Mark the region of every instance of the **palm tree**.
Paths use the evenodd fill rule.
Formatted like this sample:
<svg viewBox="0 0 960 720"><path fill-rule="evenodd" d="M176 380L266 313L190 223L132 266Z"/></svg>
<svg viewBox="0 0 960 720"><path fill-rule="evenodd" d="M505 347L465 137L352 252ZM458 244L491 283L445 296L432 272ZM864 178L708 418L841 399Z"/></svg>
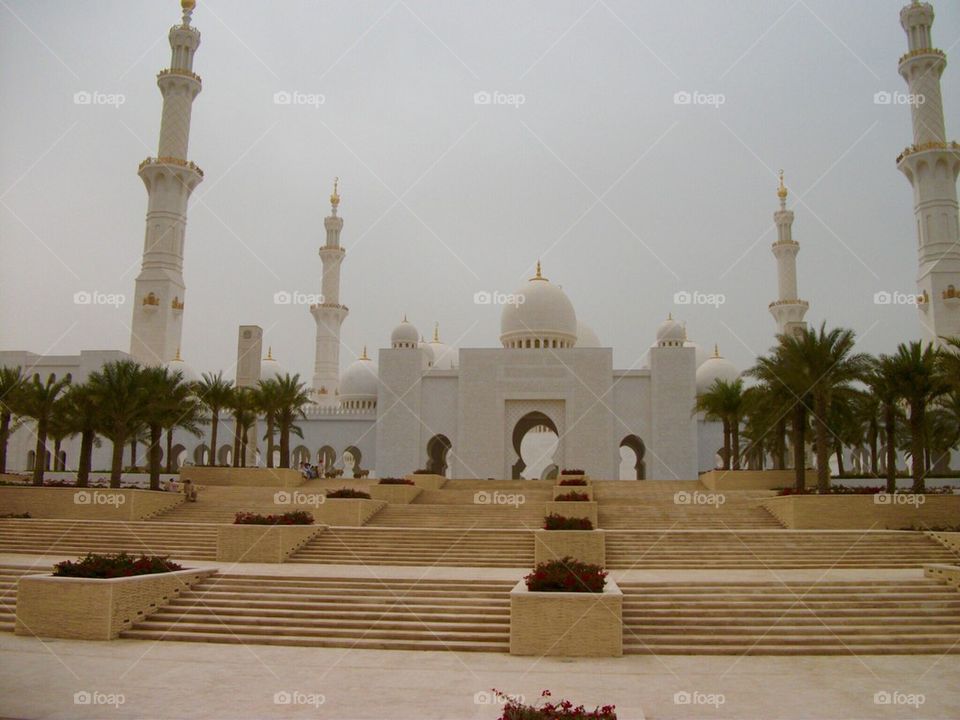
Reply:
<svg viewBox="0 0 960 720"><path fill-rule="evenodd" d="M166 437L166 472L171 473L175 472L173 453L173 437L175 429L182 429L197 437L201 436L200 425L203 421L203 414L202 407L195 395L196 386L192 383L182 382L174 387L168 399L168 407L163 419L163 427Z"/></svg>
<svg viewBox="0 0 960 720"><path fill-rule="evenodd" d="M897 421L900 414L898 391L891 381L893 360L888 355L882 355L873 362L873 366L865 379L870 395L876 398L881 409L883 434L883 440L885 448L885 465L886 489L888 493L894 493L896 488L897 434Z"/></svg>
<svg viewBox="0 0 960 720"><path fill-rule="evenodd" d="M173 371L163 366L148 368L142 372L143 384L149 400L144 407L143 418L149 432L149 447L148 456L149 460L150 490L160 490L160 469L161 443L164 429L178 423L178 415L191 392L190 388L184 381L182 371Z"/></svg>
<svg viewBox="0 0 960 720"><path fill-rule="evenodd" d="M119 488L123 466L123 451L126 443L137 436L143 426L143 411L149 399L146 394L142 366L131 360L122 360L104 364L100 370L91 374L88 383L100 410L101 433L113 443L110 482L111 487Z"/></svg>
<svg viewBox="0 0 960 720"><path fill-rule="evenodd" d="M745 454L754 457L753 462L757 469L764 469L767 455L772 458L773 469L780 470L785 468L787 413L780 398L771 386L766 383L760 383L744 390L744 397L746 412L746 419L743 434L750 442Z"/></svg>
<svg viewBox="0 0 960 720"><path fill-rule="evenodd" d="M35 453L35 460L32 479L34 485L42 485L46 463L45 459L47 454L46 443L51 417L58 399L63 392L71 384L71 377L69 373L59 380L51 372L45 382L41 382L39 374L35 374L32 379L24 384L21 397L23 414L35 420L37 437Z"/></svg>
<svg viewBox="0 0 960 720"><path fill-rule="evenodd" d="M80 434L81 438L80 454L78 458L77 487L87 487L91 466L93 448L97 443L96 434L101 419L99 413L99 400L89 384L71 385L63 397L62 421L68 429L70 435Z"/></svg>
<svg viewBox="0 0 960 720"><path fill-rule="evenodd" d="M266 467L273 468L274 464L273 458L275 449L276 419L280 406L280 392L279 385L275 379L260 380L256 392L256 404L260 412L264 414L266 425L265 439L267 444L266 451Z"/></svg>
<svg viewBox="0 0 960 720"><path fill-rule="evenodd" d="M11 424L15 416L19 414L20 393L24 383L24 379L20 366L12 367L2 366L0 370L0 474L6 473L7 453L7 448L11 430Z"/></svg>
<svg viewBox="0 0 960 720"><path fill-rule="evenodd" d="M698 396L694 411L704 412L706 419L720 421L723 427L724 447L723 470L731 470L731 457L734 470L740 470L740 451L739 442L740 424L745 411L743 380L737 379L732 382L717 378L705 393Z"/></svg>
<svg viewBox="0 0 960 720"><path fill-rule="evenodd" d="M900 344L895 354L889 357L885 365L887 377L898 397L906 402L910 410L909 419L911 467L914 493L925 493L925 437L927 405L950 390L948 382L942 373L942 355L933 345L914 341L907 344Z"/></svg>
<svg viewBox="0 0 960 720"><path fill-rule="evenodd" d="M944 337L940 355L942 367L942 374L955 390L960 390L960 337Z"/></svg>
<svg viewBox="0 0 960 720"><path fill-rule="evenodd" d="M249 432L256 422L257 418L257 410L255 389L247 387L241 387L234 390L230 408L234 419L234 436L233 467L246 467L246 456Z"/></svg>
<svg viewBox="0 0 960 720"><path fill-rule="evenodd" d="M280 468L290 468L290 433L301 435L301 430L294 424L297 420L306 417L304 408L310 402L310 396L305 384L301 382L299 373L292 376L288 373L276 379L278 398L276 422L278 431L280 435Z"/></svg>
<svg viewBox="0 0 960 720"><path fill-rule="evenodd" d="M209 411L211 418L211 437L210 452L207 465L216 465L217 443L219 416L220 412L230 407L233 398L234 388L232 381L223 379L222 371L214 375L210 373L203 373L202 380L197 383L196 390L197 400Z"/></svg>

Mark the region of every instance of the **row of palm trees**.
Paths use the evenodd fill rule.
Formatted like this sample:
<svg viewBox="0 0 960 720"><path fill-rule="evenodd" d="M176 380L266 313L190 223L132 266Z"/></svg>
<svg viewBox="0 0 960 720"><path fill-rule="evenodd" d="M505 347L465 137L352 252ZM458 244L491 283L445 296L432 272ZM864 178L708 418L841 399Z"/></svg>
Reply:
<svg viewBox="0 0 960 720"><path fill-rule="evenodd" d="M942 348L919 342L901 343L893 354L876 357L856 352L854 331L839 328L827 330L825 323L818 329L805 329L794 334L778 336L778 343L743 375L757 382L748 388L741 378L731 381L718 379L698 397L694 410L722 423L724 436L723 469L739 470L743 461L762 468L766 457L772 458L774 469L786 468L787 437L792 448L796 490L805 490L806 447L809 441L815 453L818 491L829 492L831 476L828 458L835 453L840 474L844 473L843 448L869 450L869 474L880 477L879 447L885 448L884 471L887 492L896 490L896 462L898 448L910 458L913 492L924 492L926 475L960 445L960 338L947 338Z"/></svg>
<svg viewBox="0 0 960 720"><path fill-rule="evenodd" d="M81 383L73 383L71 376L41 378L39 374L25 375L20 367L0 367L0 474L6 471L8 439L21 423L32 420L35 424L36 446L32 480L37 486L43 483L49 439L54 441L53 457L59 462L61 442L69 437L81 436L77 486L88 485L93 450L104 438L112 443L110 487L120 487L124 448L130 443L134 466L137 444L147 443L151 489L159 489L162 448L165 439L166 472L173 472L173 431L180 429L200 437L200 425L211 424L211 450L207 462L214 465L220 416L228 412L234 419L233 465L244 467L250 433L261 416L266 421L267 465L272 468L275 450L279 449L279 467L290 467L290 434L303 436L296 422L304 416L309 393L297 374L260 381L256 387L236 387L220 373L205 373L199 382L186 382L182 373L163 366L145 367L129 359L107 363Z"/></svg>

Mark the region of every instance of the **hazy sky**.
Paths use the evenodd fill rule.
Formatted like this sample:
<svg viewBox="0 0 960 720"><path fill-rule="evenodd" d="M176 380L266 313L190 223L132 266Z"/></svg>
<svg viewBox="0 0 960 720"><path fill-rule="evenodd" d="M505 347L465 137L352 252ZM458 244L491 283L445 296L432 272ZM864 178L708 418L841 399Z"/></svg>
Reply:
<svg viewBox="0 0 960 720"><path fill-rule="evenodd" d="M319 293L324 218L334 175L341 176L344 261L340 300L351 309L343 328L344 366L362 349L388 346L390 331L405 312L426 336L439 320L442 338L461 347L498 346L500 307L473 304L477 290L512 292L542 260L545 275L566 289L582 321L592 325L620 368L638 365L668 311L687 322L691 340L720 349L741 368L773 343L774 323L766 307L776 296L773 222L777 168L785 168L796 218L800 294L812 304L807 320L854 327L868 352L890 351L898 341L921 336L915 307L874 305L876 291L913 292L917 265L911 191L894 158L912 139L908 106L874 103L875 92L906 92L895 66L907 43L897 15L904 0L628 0L263 2L199 0L193 23L203 33L194 68L204 80L195 104L189 155L207 174L191 201L186 247L183 357L200 371L234 367L238 324L259 324L283 365L311 377L315 326L306 306L273 304L276 291ZM180 18L176 0L3 0L0 4L0 243L0 348L74 354L82 349L128 349L132 291L142 251L146 194L136 172L139 161L156 153L161 104L154 74L169 64L168 28ZM950 56L942 87L949 135L960 137L960 3L938 0L933 42ZM129 302L119 307L74 305L76 291L124 294ZM681 290L724 294L723 305L676 306L673 294ZM278 91L323 96L323 105L277 105ZM123 95L123 105L73 103L75 92ZM678 91L722 96L722 105L674 103ZM522 104L475 104L478 91L522 96Z"/></svg>

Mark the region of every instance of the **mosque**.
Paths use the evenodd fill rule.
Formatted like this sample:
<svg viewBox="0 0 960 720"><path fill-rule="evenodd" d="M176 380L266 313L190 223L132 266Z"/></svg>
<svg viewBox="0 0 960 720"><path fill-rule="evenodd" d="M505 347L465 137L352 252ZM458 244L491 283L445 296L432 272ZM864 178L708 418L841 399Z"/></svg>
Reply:
<svg viewBox="0 0 960 720"><path fill-rule="evenodd" d="M614 369L613 353L579 317L568 296L541 265L502 308L499 348L456 348L443 343L435 325L427 342L417 326L403 318L373 358L365 352L340 373L340 330L350 311L341 301L340 269L345 257L339 187L335 183L319 254L322 266L320 302L308 308L317 329L311 399L291 458L294 465L305 461L381 477L402 475L420 468L456 478L542 478L563 468L582 468L597 478L688 480L716 466L722 442L721 426L693 413L695 398L717 379L734 380L740 371L717 350L704 358L680 319L669 317L651 335L651 346L643 368ZM19 365L42 375L69 373L79 383L105 362L129 357L148 365L164 364L195 380L197 376L180 355L186 291L182 277L188 198L205 176L188 157L191 111L203 83L192 67L201 36L192 23L195 0L182 0L182 21L170 30L171 65L157 76L163 104L158 153L138 166L148 199L142 268L135 284L130 351L86 351L77 356L41 356L25 351L0 351L0 365ZM896 161L914 189L919 249L918 308L927 338L960 334L960 243L958 237L956 180L960 167L960 146L946 141L939 80L946 60L929 42L934 10L929 4L913 2L900 13L910 50L899 62L910 92L926 96L924 105L913 105L914 142ZM778 237L771 247L777 266L778 298L769 304L777 334L803 329L808 302L799 298L796 265L799 244L792 236L793 212L786 208L788 192L781 176L774 215ZM269 347L265 354L261 328L243 324L238 333L236 385L245 387L286 372ZM173 450L176 464L232 463L231 418L224 416L221 447L208 448L206 438L177 433ZM8 464L11 470L27 470L36 460L30 428L22 428L11 438ZM66 440L60 457L44 459L51 469L70 467L79 447ZM265 433L262 426L252 432L247 464L266 464L256 441ZM108 467L109 447L96 450L93 467Z"/></svg>

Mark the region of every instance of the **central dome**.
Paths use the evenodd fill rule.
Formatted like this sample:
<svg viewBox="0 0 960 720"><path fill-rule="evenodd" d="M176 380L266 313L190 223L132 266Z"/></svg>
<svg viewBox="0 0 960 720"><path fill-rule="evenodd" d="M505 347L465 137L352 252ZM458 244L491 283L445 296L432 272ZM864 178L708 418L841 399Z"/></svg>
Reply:
<svg viewBox="0 0 960 720"><path fill-rule="evenodd" d="M574 307L562 289L541 275L540 263L538 261L536 275L516 291L513 298L507 298L501 317L501 342L505 348L570 348L576 344L578 336L578 324Z"/></svg>

